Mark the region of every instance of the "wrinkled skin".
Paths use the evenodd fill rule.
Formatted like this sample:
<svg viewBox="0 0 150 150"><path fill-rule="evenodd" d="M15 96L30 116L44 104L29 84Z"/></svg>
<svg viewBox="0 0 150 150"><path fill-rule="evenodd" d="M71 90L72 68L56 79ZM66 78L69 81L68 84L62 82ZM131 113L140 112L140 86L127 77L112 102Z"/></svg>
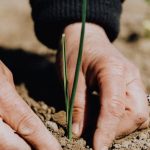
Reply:
<svg viewBox="0 0 150 150"><path fill-rule="evenodd" d="M87 110L86 107L87 98L86 91L89 89L96 89L98 86L99 99L101 106L99 115L98 115L96 127L93 140L94 150L107 150L110 145L115 138L129 134L137 129L142 129L148 127L149 121L149 115L148 104L146 96L143 85L141 79L139 71L136 66L124 57L109 41L107 36L102 28L94 24L86 23L86 30L82 63L79 76L79 84L77 90L74 107L73 118L73 131L76 135L80 136L82 134L84 126L84 120L85 116ZM67 53L68 77L69 94L71 95L75 69L78 51L79 41L80 37L81 23L77 23L69 25L65 28L66 40ZM58 62L62 62L59 59L62 57L58 57ZM60 65L61 71L62 69L62 65Z"/></svg>
<svg viewBox="0 0 150 150"><path fill-rule="evenodd" d="M39 119L17 93L14 84L12 74L4 64L0 61L0 150L31 150L31 149L30 145L36 149L37 150L61 150L61 148L57 141L50 133Z"/></svg>
<svg viewBox="0 0 150 150"><path fill-rule="evenodd" d="M142 129L148 127L149 113L146 97L138 69L128 60L122 56L119 52L109 41L103 29L96 25L87 23L86 26L86 31L82 64L79 79L79 85L77 90L74 108L73 123L73 132L80 136L83 129L84 119L86 100L86 89L98 87L98 92L100 96L101 110L98 117L93 142L94 150L107 150L109 146L116 137L128 134L138 129ZM8 68L0 61L0 150L31 150L31 146L38 150L62 150L56 139L49 133L40 120L16 92L12 75ZM69 89L69 94L71 92L78 50L79 41L81 24L77 23L68 26L65 28L65 32L67 40L67 57L68 67ZM60 66L59 70L62 70L62 66ZM60 58L59 56L58 62L60 62Z"/></svg>

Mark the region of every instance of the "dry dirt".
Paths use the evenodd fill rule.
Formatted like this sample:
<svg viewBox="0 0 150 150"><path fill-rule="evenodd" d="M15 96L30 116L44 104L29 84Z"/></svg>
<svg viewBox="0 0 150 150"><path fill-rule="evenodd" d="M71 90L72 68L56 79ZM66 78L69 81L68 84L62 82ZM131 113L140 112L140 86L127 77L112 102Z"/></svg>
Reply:
<svg viewBox="0 0 150 150"><path fill-rule="evenodd" d="M66 127L65 123L65 112L61 111L63 107L62 104L63 103L62 96L62 92L60 88L57 89L59 83L55 73L56 73L55 67L49 63L48 59L51 58L52 62L56 61L55 60L55 52L53 52L40 43L38 41L35 36L33 28L33 23L30 15L31 11L29 5L28 0L22 0L20 4L20 0L0 0L0 57L5 63L12 71L14 73L14 77L16 84L25 83L26 86L29 92L29 97L25 87L21 86L17 87L18 92L23 98L27 102L40 118L51 132L56 136L63 147L64 150L89 150L90 148L86 146L86 142L82 139L74 139L73 141L69 142L65 136ZM150 38L146 37L144 28L143 24L146 20L150 20L150 6L146 4L144 0L127 0L124 4L124 9L121 22L121 31L119 37L115 42L116 47L127 57L139 67L141 72L143 80L148 93L150 91L150 66L149 62L150 52ZM111 150L150 150L150 129L147 129L143 131L138 131L120 140L115 140ZM36 100L41 100L45 101L50 106L55 106L55 108L49 107L43 102L35 102L32 98ZM54 99L54 103L49 102ZM58 106L58 102L59 101L61 107ZM58 99L57 103L55 99ZM27 52L32 52L31 54Z"/></svg>
<svg viewBox="0 0 150 150"><path fill-rule="evenodd" d="M38 116L43 122L50 132L57 138L61 145L63 149L64 150L93 150L87 144L87 142L82 138L79 139L74 137L71 141L67 139L66 134L66 115L65 111L59 111L57 112L55 108L47 105L42 101L37 102L33 99L29 97L28 93L24 85L23 84L19 86L17 86L17 90L20 95L27 103ZM110 150L150 150L150 130L148 127L148 129L140 131L137 131L126 137L118 140L115 140Z"/></svg>

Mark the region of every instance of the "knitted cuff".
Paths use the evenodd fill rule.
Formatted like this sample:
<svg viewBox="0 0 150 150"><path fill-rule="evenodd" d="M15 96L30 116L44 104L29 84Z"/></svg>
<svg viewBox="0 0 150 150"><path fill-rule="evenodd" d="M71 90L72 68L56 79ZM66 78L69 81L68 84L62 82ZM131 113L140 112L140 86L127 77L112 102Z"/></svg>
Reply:
<svg viewBox="0 0 150 150"><path fill-rule="evenodd" d="M39 40L46 45L51 48L56 49L59 47L60 39L64 29L67 25L77 22L81 22L82 0L30 0L30 1L32 8L32 16L34 21L35 31L36 34ZM104 29L110 40L111 41L112 41L117 37L119 30L119 23L122 6L121 8L121 1L119 0L88 0L87 13L87 22L89 22L97 24L104 28Z"/></svg>

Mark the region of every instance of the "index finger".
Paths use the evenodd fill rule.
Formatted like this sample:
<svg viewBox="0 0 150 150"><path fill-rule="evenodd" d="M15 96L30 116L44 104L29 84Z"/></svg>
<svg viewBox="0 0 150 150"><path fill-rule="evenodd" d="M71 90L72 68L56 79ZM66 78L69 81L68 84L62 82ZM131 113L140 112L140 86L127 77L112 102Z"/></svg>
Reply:
<svg viewBox="0 0 150 150"><path fill-rule="evenodd" d="M1 116L7 124L9 124L17 133L31 144L34 148L42 150L54 150L52 149L60 150L61 148L57 141L50 133L46 128L41 121L34 113L30 108L22 99L17 93L15 89L6 81L4 82L0 82L0 106L1 104L0 110L0 114Z"/></svg>
<svg viewBox="0 0 150 150"><path fill-rule="evenodd" d="M125 94L126 88L125 81L124 77L120 75L106 75L106 76L98 78L99 87L101 95L100 98L101 108L97 123L97 126L94 137L94 150L99 150L99 149L103 150L107 150L115 138L118 126L123 115L125 111L125 102L124 104Z"/></svg>

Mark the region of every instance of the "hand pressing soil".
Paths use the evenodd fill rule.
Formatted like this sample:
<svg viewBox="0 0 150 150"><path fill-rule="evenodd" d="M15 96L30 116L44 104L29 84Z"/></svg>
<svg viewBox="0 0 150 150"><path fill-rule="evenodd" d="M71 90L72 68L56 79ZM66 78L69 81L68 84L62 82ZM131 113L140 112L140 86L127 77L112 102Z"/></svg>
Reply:
<svg viewBox="0 0 150 150"><path fill-rule="evenodd" d="M24 85L20 85L22 86L18 86L17 89L18 92L21 96L39 117L52 134L57 138L61 145L63 149L64 150L93 150L87 144L85 140L82 138L78 138L74 137L71 141L68 140L66 136L66 120L65 116L66 116L65 112L63 111L56 112L55 108L47 106L44 102L41 101L37 102L31 98L30 98L26 89ZM136 132L124 138L117 140L115 140L110 150L150 150L150 128L148 128L148 129L140 131L136 131Z"/></svg>

